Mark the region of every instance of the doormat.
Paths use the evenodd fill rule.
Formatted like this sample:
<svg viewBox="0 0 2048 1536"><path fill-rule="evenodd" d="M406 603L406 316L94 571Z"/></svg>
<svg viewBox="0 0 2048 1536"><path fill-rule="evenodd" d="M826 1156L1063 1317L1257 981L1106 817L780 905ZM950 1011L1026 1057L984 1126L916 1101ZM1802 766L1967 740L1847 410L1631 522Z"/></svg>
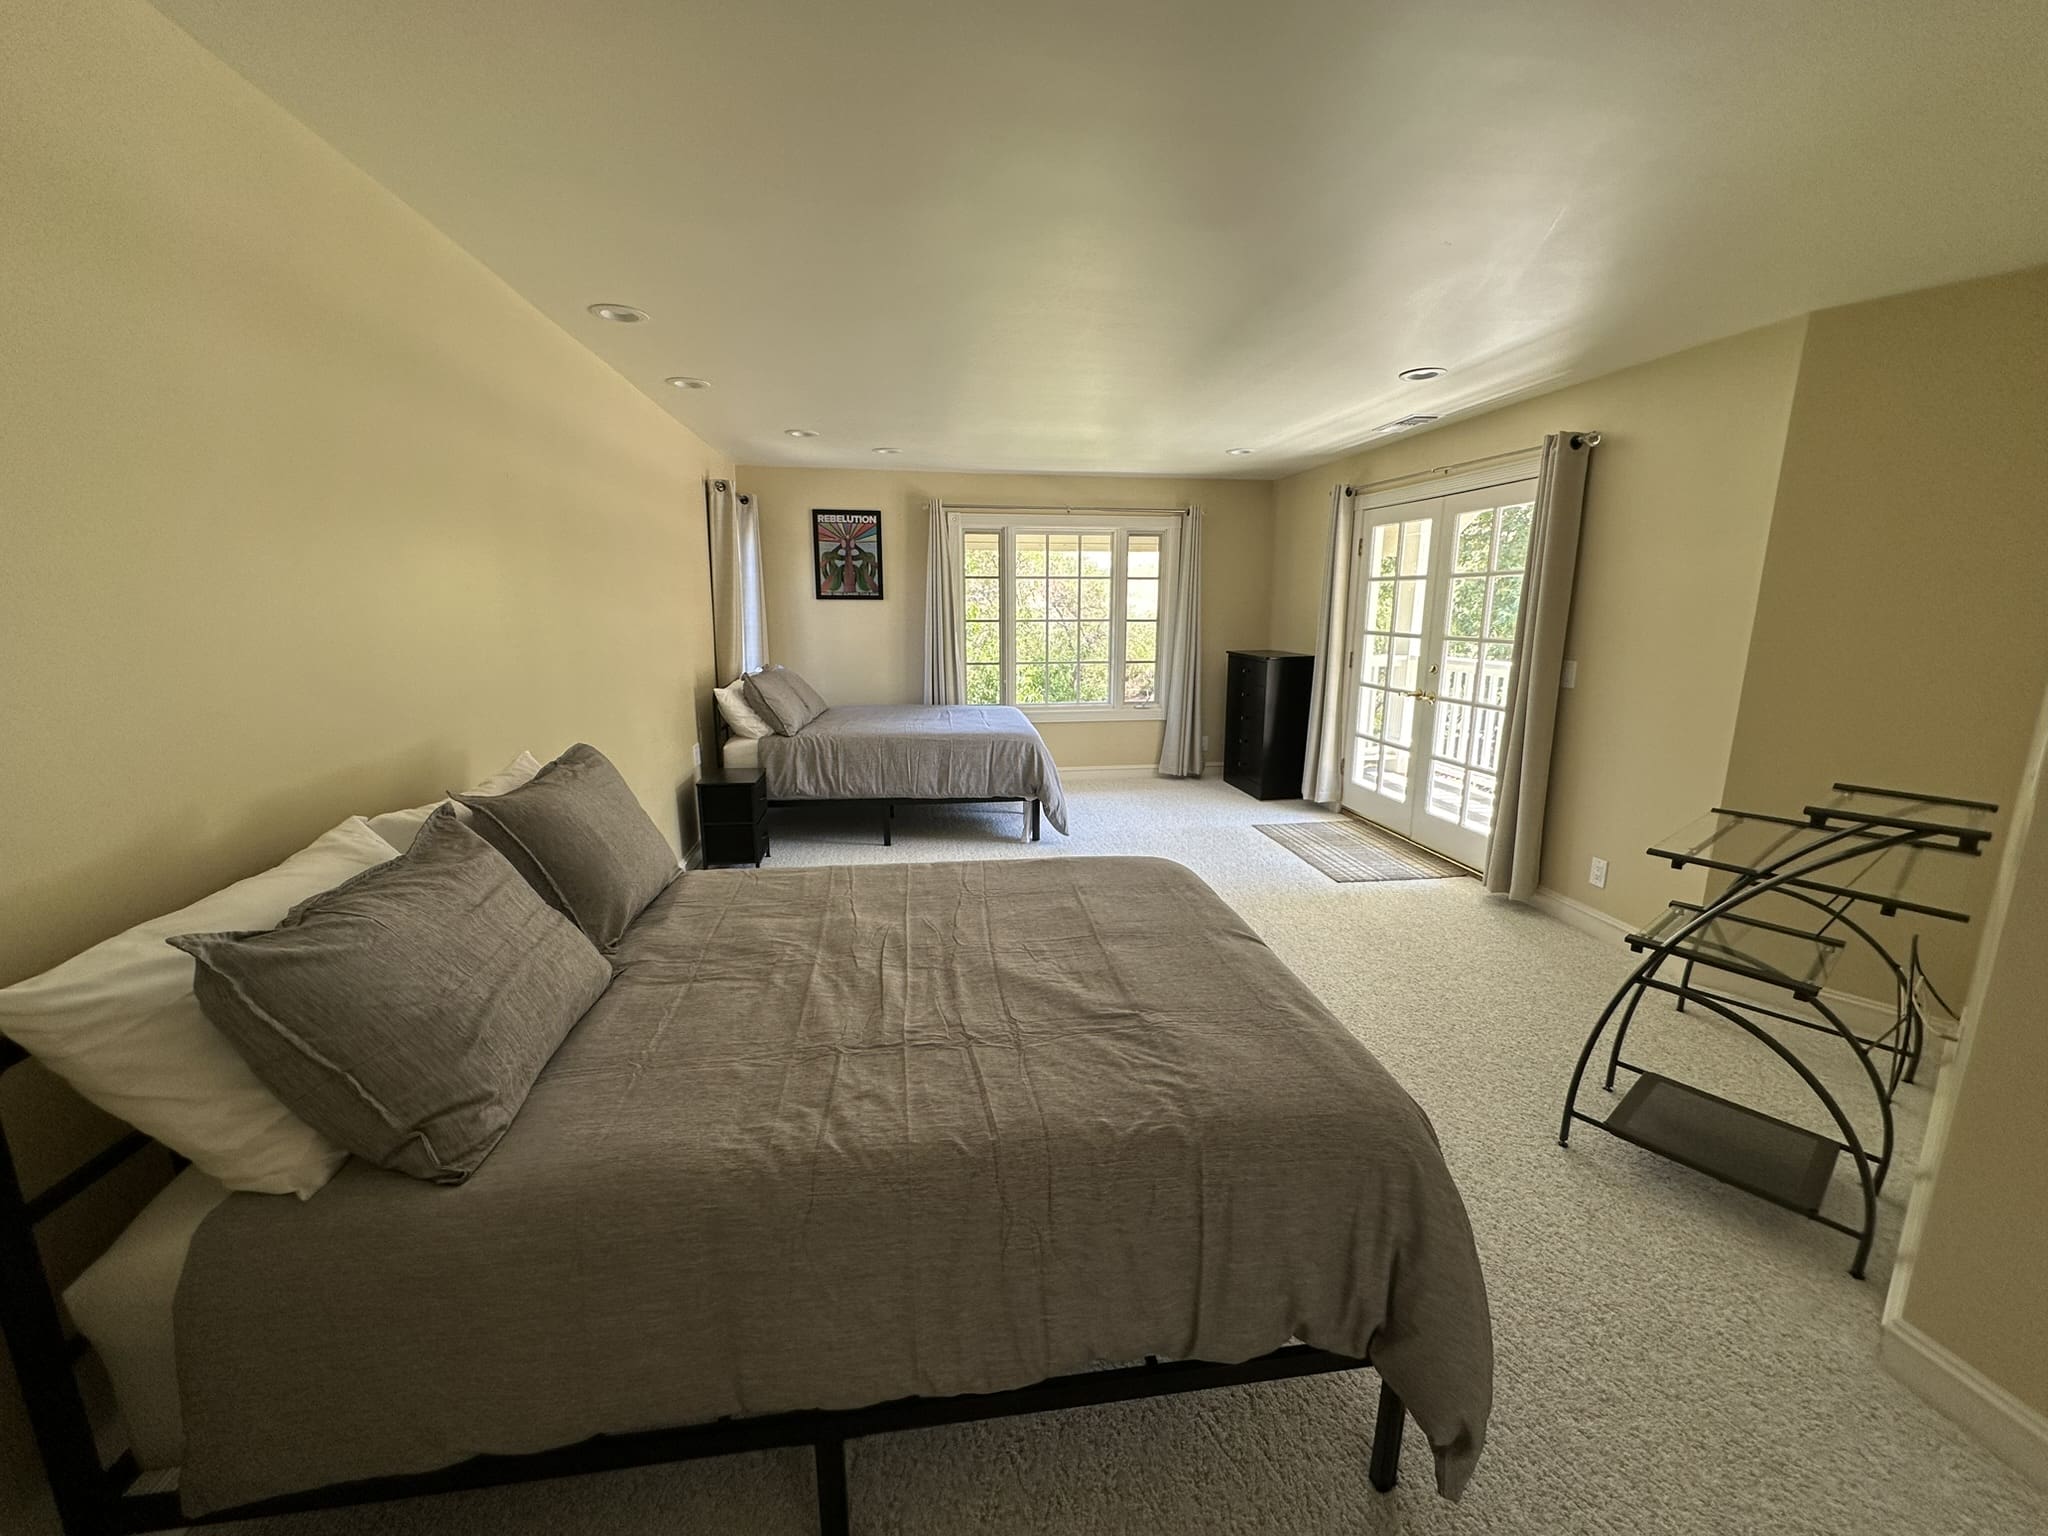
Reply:
<svg viewBox="0 0 2048 1536"><path fill-rule="evenodd" d="M1339 820L1296 821L1274 824L1255 824L1257 829L1334 881L1344 883L1453 878L1469 875L1470 871L1458 864L1364 822L1347 817Z"/></svg>

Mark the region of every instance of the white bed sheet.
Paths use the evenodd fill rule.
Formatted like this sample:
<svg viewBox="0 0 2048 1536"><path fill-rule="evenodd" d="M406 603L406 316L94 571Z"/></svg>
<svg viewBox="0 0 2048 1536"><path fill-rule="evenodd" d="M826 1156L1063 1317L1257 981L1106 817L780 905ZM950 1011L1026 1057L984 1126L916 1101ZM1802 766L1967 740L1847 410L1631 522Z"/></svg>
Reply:
<svg viewBox="0 0 2048 1536"><path fill-rule="evenodd" d="M63 1292L70 1314L107 1369L138 1462L145 1471L177 1467L182 1462L184 1441L173 1332L174 1300L191 1241L202 1221L228 1195L223 1185L190 1166L154 1197L110 1247Z"/></svg>
<svg viewBox="0 0 2048 1536"><path fill-rule="evenodd" d="M721 753L722 766L727 769L753 769L759 767L759 741L754 739L731 736L724 742Z"/></svg>

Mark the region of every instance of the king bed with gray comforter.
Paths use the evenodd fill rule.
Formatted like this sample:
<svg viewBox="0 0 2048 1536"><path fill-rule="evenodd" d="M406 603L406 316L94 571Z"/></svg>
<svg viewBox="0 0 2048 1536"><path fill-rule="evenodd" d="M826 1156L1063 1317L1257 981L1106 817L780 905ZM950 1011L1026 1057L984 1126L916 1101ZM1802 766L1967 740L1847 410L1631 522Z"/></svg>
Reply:
<svg viewBox="0 0 2048 1536"><path fill-rule="evenodd" d="M233 1193L198 1221L176 1290L175 1337L184 1467L166 1522L318 1489L345 1499L418 1490L404 1476L448 1468L476 1483L563 1469L556 1448L598 1446L589 1466L655 1458L630 1448L665 1426L732 1425L731 1450L754 1424L819 1449L821 1519L843 1525L842 1436L920 1420L914 1404L968 1402L963 1417L1178 1389L1170 1382L1090 1394L1082 1371L1115 1361L1226 1362L1187 1386L1372 1364L1385 1384L1374 1481L1390 1482L1402 1400L1429 1438L1440 1492L1456 1498L1478 1459L1490 1407L1492 1351L1484 1287L1467 1217L1426 1118L1372 1056L1208 887L1182 866L1151 859L1062 859L688 874L670 880L607 951L613 978L543 1067L501 1137L462 1183L436 1183L354 1157L312 1199ZM28 1284L17 1238L37 1216L0 1199L0 1261L15 1255L9 1287ZM18 1314L9 1336L32 1392L54 1369ZM469 840L444 810L428 829L464 859ZM130 1512L77 1530L145 1525Z"/></svg>
<svg viewBox="0 0 2048 1536"><path fill-rule="evenodd" d="M724 743L723 766L759 768L772 804L855 802L881 807L884 843L889 842L893 806L909 803L1016 802L1026 807L1028 837L1038 841L1040 809L1062 835L1068 832L1066 804L1057 768L1040 734L1021 710L1010 706L944 705L828 705L809 683L788 668L773 665L715 692L721 727L736 733Z"/></svg>

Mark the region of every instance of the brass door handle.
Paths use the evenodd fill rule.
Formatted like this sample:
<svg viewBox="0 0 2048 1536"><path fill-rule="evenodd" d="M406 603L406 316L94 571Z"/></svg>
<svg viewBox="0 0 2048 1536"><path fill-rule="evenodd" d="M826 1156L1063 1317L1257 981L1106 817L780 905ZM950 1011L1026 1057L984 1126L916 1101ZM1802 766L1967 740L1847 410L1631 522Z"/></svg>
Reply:
<svg viewBox="0 0 2048 1536"><path fill-rule="evenodd" d="M1405 692L1405 696L1421 700L1432 702L1438 701L1438 696L1433 693L1414 690Z"/></svg>

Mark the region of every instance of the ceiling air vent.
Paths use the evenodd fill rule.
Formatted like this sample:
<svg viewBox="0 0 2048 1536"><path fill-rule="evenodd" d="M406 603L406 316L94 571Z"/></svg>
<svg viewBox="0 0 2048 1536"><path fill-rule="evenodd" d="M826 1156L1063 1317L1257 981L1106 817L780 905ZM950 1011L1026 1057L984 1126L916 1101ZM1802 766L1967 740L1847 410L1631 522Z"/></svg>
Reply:
<svg viewBox="0 0 2048 1536"><path fill-rule="evenodd" d="M1436 422L1440 417L1430 414L1413 414L1394 420L1373 429L1373 435L1381 435L1399 432Z"/></svg>

